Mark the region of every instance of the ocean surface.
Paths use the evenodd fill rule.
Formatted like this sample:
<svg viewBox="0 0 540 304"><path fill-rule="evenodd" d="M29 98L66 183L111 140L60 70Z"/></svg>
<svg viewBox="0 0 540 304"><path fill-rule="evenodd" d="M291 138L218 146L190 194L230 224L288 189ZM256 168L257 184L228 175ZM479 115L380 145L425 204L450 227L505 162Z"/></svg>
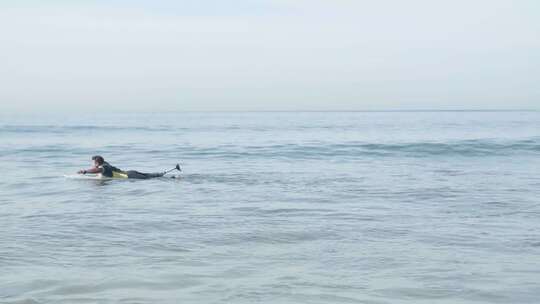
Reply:
<svg viewBox="0 0 540 304"><path fill-rule="evenodd" d="M540 303L540 112L457 112L350 112L310 113L292 112L240 113L104 114L64 115L58 114L14 115L0 114L0 303L412 303ZM184 170L179 179L129 180L83 180L64 177L91 165L91 155L100 154L114 166L142 171L164 171L179 162Z"/></svg>

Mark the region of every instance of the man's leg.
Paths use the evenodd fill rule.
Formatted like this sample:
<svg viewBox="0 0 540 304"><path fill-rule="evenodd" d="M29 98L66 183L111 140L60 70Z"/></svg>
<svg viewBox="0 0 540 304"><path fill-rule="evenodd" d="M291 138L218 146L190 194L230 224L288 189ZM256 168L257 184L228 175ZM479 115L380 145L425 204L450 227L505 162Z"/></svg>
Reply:
<svg viewBox="0 0 540 304"><path fill-rule="evenodd" d="M159 177L161 177L165 174L161 173L143 173L133 170L129 170L131 171L126 171L128 178L139 179L145 179Z"/></svg>

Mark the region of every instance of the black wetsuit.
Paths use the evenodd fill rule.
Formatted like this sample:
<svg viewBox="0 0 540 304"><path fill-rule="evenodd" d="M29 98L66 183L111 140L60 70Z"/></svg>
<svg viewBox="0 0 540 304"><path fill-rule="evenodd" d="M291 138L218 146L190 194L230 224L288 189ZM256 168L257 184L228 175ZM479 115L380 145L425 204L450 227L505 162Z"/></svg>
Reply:
<svg viewBox="0 0 540 304"><path fill-rule="evenodd" d="M130 170L125 172L127 174L128 178L141 179L146 179L151 178L160 177L164 176L164 173L142 173L134 170Z"/></svg>
<svg viewBox="0 0 540 304"><path fill-rule="evenodd" d="M107 162L105 162L100 166L102 170L101 174L103 175L103 176L112 178L113 176L113 172L118 172L123 173L123 171L118 168L111 165Z"/></svg>
<svg viewBox="0 0 540 304"><path fill-rule="evenodd" d="M101 167L103 176L112 178L114 174L112 173L116 172L118 173L125 174L128 178L137 179L145 179L158 177L162 177L165 173L144 173L133 170L125 171L123 171L118 168L113 166L106 162L105 162L99 167Z"/></svg>

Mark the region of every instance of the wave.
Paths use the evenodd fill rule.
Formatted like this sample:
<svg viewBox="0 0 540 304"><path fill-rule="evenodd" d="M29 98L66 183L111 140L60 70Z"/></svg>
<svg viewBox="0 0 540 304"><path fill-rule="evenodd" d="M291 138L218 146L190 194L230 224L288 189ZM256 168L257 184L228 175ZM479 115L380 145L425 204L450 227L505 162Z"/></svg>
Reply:
<svg viewBox="0 0 540 304"><path fill-rule="evenodd" d="M182 126L138 126L126 125L122 126L116 125L0 125L0 133L26 134L31 133L56 134L63 134L81 132L115 132L119 131L144 132L188 132L215 132L220 133L224 132L228 133L235 132L268 132L270 133L278 131L297 132L316 132L320 131L329 132L331 131L336 132L351 131L353 130L362 131L362 126L350 124L348 125L315 125L311 126L307 125L292 126L286 125L282 126L278 125L259 126L255 125L244 126L240 125L216 125Z"/></svg>
<svg viewBox="0 0 540 304"><path fill-rule="evenodd" d="M230 146L203 148L183 149L183 154L192 157L208 157L227 158L250 157L267 157L301 159L311 159L341 157L346 158L353 158L374 156L379 157L413 157L456 156L472 157L477 156L500 156L520 154L540 153L540 138L501 142L489 140L470 140L450 142L424 142L402 143L346 143L330 144L326 143L318 144L290 144L263 146L248 146L235 148ZM182 149L177 146L177 150Z"/></svg>
<svg viewBox="0 0 540 304"><path fill-rule="evenodd" d="M349 159L354 159L370 157L446 157L455 156L470 157L493 156L506 156L528 154L540 154L540 137L518 140L493 140L483 139L446 142L377 143L350 142L344 143L327 143L283 144L252 146L230 144L204 147L181 144L166 145L157 149L153 146L140 143L96 146L89 152L87 148L63 144L59 145L34 145L22 147L4 147L0 155L37 155L54 158L68 154L73 155L82 155L98 151L105 154L125 153L147 155L162 158L187 159L202 159L206 158L219 159L258 158L289 159L332 159L336 158Z"/></svg>
<svg viewBox="0 0 540 304"><path fill-rule="evenodd" d="M115 131L170 131L170 127L160 126L155 127L133 126L106 126L84 125L72 125L68 126L50 125L5 125L0 127L0 133L33 133L56 134L61 134L75 132L100 131L108 132ZM175 130L187 130L187 128L175 128Z"/></svg>

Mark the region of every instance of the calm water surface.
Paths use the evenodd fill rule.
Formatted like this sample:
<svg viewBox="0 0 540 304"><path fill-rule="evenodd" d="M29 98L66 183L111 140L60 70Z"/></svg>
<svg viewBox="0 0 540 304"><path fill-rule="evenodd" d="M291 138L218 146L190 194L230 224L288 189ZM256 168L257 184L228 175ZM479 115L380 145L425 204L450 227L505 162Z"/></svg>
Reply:
<svg viewBox="0 0 540 304"><path fill-rule="evenodd" d="M522 303L540 303L540 112L376 112L368 113L234 113L102 114L65 117L60 115L0 116L0 161L2 172L0 187L0 303ZM129 180L101 181L70 179L63 176L90 166L90 156L100 154L117 167L145 171L166 170L181 162L184 172L181 179Z"/></svg>

